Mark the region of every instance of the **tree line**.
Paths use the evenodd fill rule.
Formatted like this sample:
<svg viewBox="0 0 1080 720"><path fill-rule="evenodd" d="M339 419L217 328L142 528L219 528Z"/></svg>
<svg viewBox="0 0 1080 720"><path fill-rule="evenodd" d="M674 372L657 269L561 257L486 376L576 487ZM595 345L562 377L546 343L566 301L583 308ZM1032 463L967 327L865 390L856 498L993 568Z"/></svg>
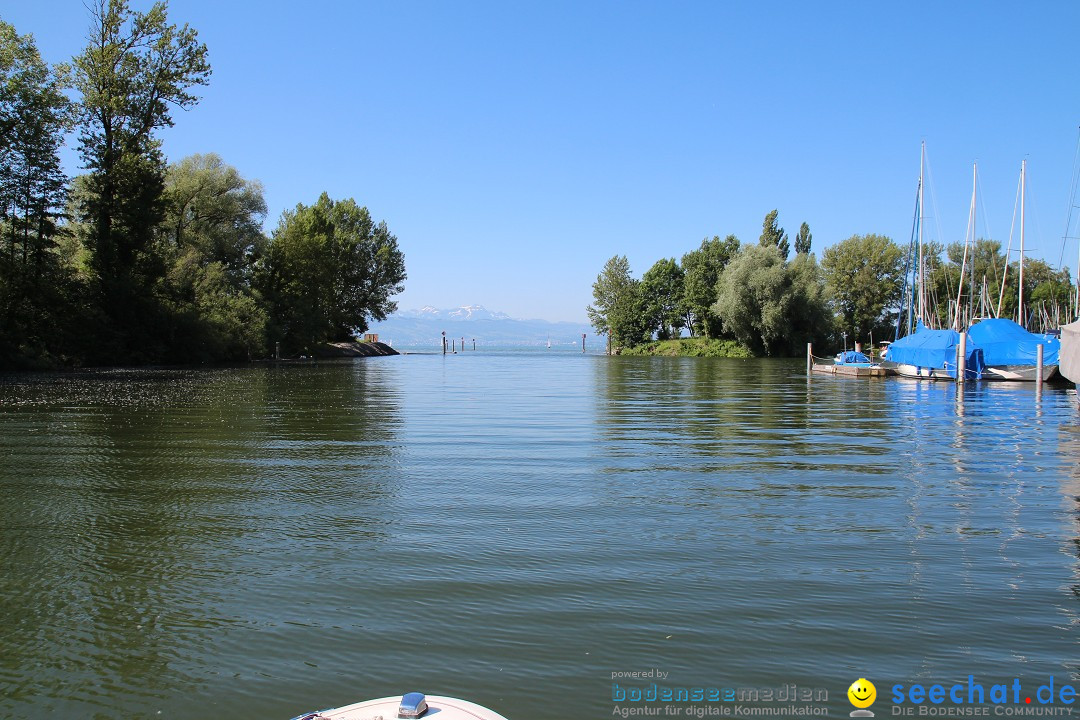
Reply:
<svg viewBox="0 0 1080 720"><path fill-rule="evenodd" d="M245 178L214 153L195 155L170 164L163 155L159 131L173 125L172 112L197 105L196 89L209 83L211 67L195 30L168 22L166 2L157 2L146 13L131 10L125 0L98 0L90 5L91 27L84 51L69 63L50 65L41 58L33 38L0 19L0 367L169 362L176 363L246 360L269 354L276 344L289 354L309 352L325 341L347 340L397 309L391 298L401 291L406 274L396 237L352 199L334 200L324 193L313 203L285 212L269 237L262 230L267 209L260 183ZM76 133L83 174L68 179L61 168L60 153L67 137Z"/></svg>
<svg viewBox="0 0 1080 720"><path fill-rule="evenodd" d="M1009 262L998 241L979 239L973 245L926 243L920 258L882 234L855 235L824 250L820 264L811 250L812 238L807 222L802 223L794 242L795 256L791 258L787 232L778 224L778 210L766 214L758 244L744 245L734 236L705 238L698 248L680 257L660 259L637 280L625 255L609 258L593 286L593 303L586 309L595 331L608 336L615 349L684 336L734 340L756 355L790 356L803 354L808 341L820 347L840 346L842 336L863 342L895 339L905 298L910 305L914 275L921 272L928 313L925 321L932 327L951 327L958 319L963 326L981 317L1016 317L1019 307L1019 261ZM1067 268L1056 272L1042 260L1024 260L1024 324L1032 329L1051 329L1076 311L1070 306L1074 291Z"/></svg>

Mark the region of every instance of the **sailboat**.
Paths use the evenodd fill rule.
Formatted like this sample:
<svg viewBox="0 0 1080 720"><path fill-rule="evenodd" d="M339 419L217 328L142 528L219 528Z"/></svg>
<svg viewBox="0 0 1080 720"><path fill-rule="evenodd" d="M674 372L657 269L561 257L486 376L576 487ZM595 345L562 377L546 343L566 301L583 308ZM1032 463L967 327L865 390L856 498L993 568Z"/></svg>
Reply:
<svg viewBox="0 0 1080 720"><path fill-rule="evenodd" d="M1080 320L1061 326L1061 333L1058 372L1066 379L1075 383L1080 383Z"/></svg>
<svg viewBox="0 0 1080 720"><path fill-rule="evenodd" d="M1020 238L1018 322L999 316L1004 292L1004 276L996 317L984 319L971 325L968 331L973 342L982 352L985 364L984 379L995 380L1034 382L1047 379L1057 372L1061 344L1058 338L1029 332L1023 326L1025 316L1023 292L1025 229L1025 209L1026 159L1022 163L1020 177ZM1042 374L1039 378L1038 353L1042 345Z"/></svg>
<svg viewBox="0 0 1080 720"><path fill-rule="evenodd" d="M1042 380L1048 379L1057 371L1059 363L1060 339L1029 332L1017 323L1007 318L988 318L973 324L969 330L969 335L975 345L981 350L986 367L982 378L988 380L998 380L1034 382L1038 380L1038 346L1043 346Z"/></svg>
<svg viewBox="0 0 1080 720"><path fill-rule="evenodd" d="M958 375L958 347L966 344L964 377L968 380L981 378L982 366L982 353L955 329L933 329L929 327L929 316L925 280L925 265L922 214L924 191L925 159L925 141L922 147L914 224L908 256L909 273L905 273L904 306L897 318L896 338L885 351L883 366L904 377L937 380L955 380ZM908 334L901 336L899 332L906 313Z"/></svg>

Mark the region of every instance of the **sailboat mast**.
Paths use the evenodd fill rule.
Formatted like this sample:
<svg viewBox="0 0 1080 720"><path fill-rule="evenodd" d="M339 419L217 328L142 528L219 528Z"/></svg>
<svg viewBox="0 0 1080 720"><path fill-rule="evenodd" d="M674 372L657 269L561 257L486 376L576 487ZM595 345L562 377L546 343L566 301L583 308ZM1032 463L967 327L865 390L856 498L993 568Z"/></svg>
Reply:
<svg viewBox="0 0 1080 720"><path fill-rule="evenodd" d="M971 217L971 269L969 275L969 301L967 325L972 324L974 317L974 282L977 242L977 231L976 222L977 204L976 200L977 196L977 161L973 165L973 183Z"/></svg>
<svg viewBox="0 0 1080 720"><path fill-rule="evenodd" d="M923 217L925 149L925 141L923 141L921 147L919 185L919 215L918 238L918 277L917 281L918 303L918 318L920 322L926 323L925 308L924 276L925 270L923 251Z"/></svg>
<svg viewBox="0 0 1080 720"><path fill-rule="evenodd" d="M953 323L953 329L959 331L962 326L962 304L963 284L965 273L969 274L969 317L971 313L971 308L973 288L974 264L974 230L976 206L976 190L977 164L973 164L973 189L968 221L968 229L965 235L965 241L963 257L957 293L956 304ZM971 249L972 270L967 270L969 251L969 245Z"/></svg>
<svg viewBox="0 0 1080 720"><path fill-rule="evenodd" d="M1022 326L1026 328L1023 297L1024 289L1024 262L1025 240L1025 221L1026 159L1022 161L1021 176L1021 201L1020 240L1018 306L1018 323Z"/></svg>

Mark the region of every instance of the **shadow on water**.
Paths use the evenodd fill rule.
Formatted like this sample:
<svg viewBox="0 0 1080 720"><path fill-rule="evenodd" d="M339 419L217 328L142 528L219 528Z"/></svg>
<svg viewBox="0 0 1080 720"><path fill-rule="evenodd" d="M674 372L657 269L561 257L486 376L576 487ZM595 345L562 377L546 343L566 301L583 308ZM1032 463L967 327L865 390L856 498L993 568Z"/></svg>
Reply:
<svg viewBox="0 0 1080 720"><path fill-rule="evenodd" d="M85 373L77 375L8 377L0 386L0 449L6 460L0 473L0 540L6 565L0 579L0 601L5 619L0 677L5 688L0 714L29 715L31 708L72 716L115 717L118 697L124 697L124 717L148 716L219 677L261 671L246 645L262 645L269 656L288 633L286 622L320 623L320 618L273 608L286 588L318 584L344 553L359 552L383 536L385 498L392 495L397 420L396 389L385 384L376 365L357 361L309 368ZM215 647L216 666L206 664L206 647Z"/></svg>

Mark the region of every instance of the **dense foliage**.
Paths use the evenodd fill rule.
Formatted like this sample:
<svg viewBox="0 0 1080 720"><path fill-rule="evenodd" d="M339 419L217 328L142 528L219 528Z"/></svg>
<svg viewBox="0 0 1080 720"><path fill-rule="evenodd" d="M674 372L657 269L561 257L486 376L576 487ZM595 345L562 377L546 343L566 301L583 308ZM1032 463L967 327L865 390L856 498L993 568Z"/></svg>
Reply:
<svg viewBox="0 0 1080 720"><path fill-rule="evenodd" d="M777 209L766 214L758 245L743 245L734 236L706 238L699 248L683 255L680 264L673 259L660 259L637 282L624 255L610 259L594 285L594 303L588 310L596 332L609 335L614 351L632 354L801 355L810 341L823 350L840 345L841 335L862 342L894 338L898 323L907 323L899 309L917 304L912 280L920 268L924 278L924 322L935 327L965 325L982 316L1016 317L1019 304L1019 263L1008 263L997 241L979 240L969 246L926 243L921 259L883 235L855 235L825 249L820 265L811 250L812 236L807 222L802 223L795 239L795 255L790 261L787 234L779 225ZM1027 259L1024 264L1024 323L1032 329L1055 327L1064 320L1075 291L1067 269L1055 271L1042 261ZM695 344L679 339L685 335L711 342Z"/></svg>
<svg viewBox="0 0 1080 720"><path fill-rule="evenodd" d="M157 2L146 12L132 11L125 0L92 0L88 46L70 64L51 67L41 59L33 39L0 20L0 367L239 360L268 355L277 344L286 352L304 352L325 341L348 339L396 308L390 297L402 290L405 263L395 237L352 199L335 201L324 195L312 206L286 212L271 239L261 229L267 210L262 188L213 154L195 155L169 166L156 133L173 125L172 111L196 106L195 89L210 82L208 51L193 28L168 23L166 3ZM58 158L67 133L77 131L84 174L68 181Z"/></svg>
<svg viewBox="0 0 1080 720"><path fill-rule="evenodd" d="M308 351L324 340L348 340L353 334L367 329L369 319L382 320L397 307L389 298L402 290L405 276L403 257L385 223L375 223L366 209L349 200L335 202L324 193L313 206L298 205L295 210L284 214L269 247L261 283L273 309L272 323L289 350Z"/></svg>
<svg viewBox="0 0 1080 720"><path fill-rule="evenodd" d="M57 335L67 335L72 328L73 308L79 301L79 290L57 249L61 231L58 221L66 203L66 181L58 154L71 119L71 105L64 93L66 68L50 68L40 56L31 36L19 36L12 26L0 20L0 364L10 364L23 354L33 357L43 356L50 346L62 353L68 348L53 341Z"/></svg>

